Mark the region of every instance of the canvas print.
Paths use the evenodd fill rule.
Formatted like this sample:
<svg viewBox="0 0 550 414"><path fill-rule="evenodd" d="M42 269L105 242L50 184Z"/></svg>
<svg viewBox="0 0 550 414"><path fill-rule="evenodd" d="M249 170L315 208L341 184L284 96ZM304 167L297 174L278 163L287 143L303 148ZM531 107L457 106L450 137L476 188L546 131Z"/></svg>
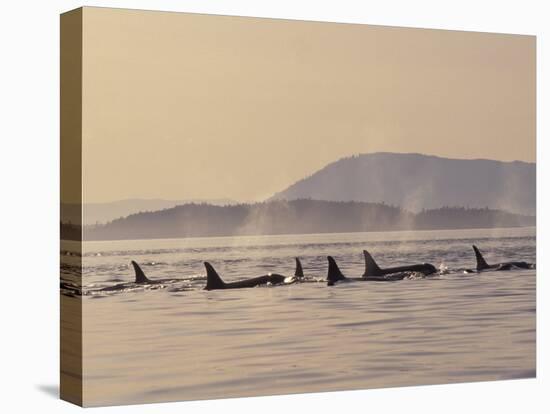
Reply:
<svg viewBox="0 0 550 414"><path fill-rule="evenodd" d="M61 398L83 406L129 404L526 378L536 376L536 257L535 38L531 36L85 7L61 15Z"/></svg>

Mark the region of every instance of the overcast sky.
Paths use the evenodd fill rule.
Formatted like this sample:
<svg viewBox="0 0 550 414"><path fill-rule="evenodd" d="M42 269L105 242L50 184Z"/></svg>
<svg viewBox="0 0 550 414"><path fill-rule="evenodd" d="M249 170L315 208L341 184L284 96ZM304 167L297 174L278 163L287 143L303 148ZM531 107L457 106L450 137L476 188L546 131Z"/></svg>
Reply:
<svg viewBox="0 0 550 414"><path fill-rule="evenodd" d="M132 198L261 200L343 156L377 151L416 152L447 157L535 161L535 37L525 36L262 19L94 8L84 10L83 107L83 138L84 202L100 202Z"/></svg>

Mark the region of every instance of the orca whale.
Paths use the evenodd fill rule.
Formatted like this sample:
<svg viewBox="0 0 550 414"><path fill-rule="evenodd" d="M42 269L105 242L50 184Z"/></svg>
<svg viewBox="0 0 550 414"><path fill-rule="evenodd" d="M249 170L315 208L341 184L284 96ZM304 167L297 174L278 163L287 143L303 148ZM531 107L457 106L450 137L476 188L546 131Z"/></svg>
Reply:
<svg viewBox="0 0 550 414"><path fill-rule="evenodd" d="M292 283L295 280L288 281L286 276L278 274L269 274L249 279L242 280L234 282L224 282L214 268L209 262L204 262L207 273L207 283L204 290L233 289L242 288L250 288L270 284L275 285ZM303 277L303 272L300 260L296 257L296 264L295 277L299 278Z"/></svg>
<svg viewBox="0 0 550 414"><path fill-rule="evenodd" d="M347 281L364 281L367 279L361 278L349 278L343 275L338 266L335 260L332 256L327 256L328 264L329 262L328 269L327 278L328 286L333 286L336 282Z"/></svg>
<svg viewBox="0 0 550 414"><path fill-rule="evenodd" d="M498 271L511 270L512 268L529 269L534 269L535 265L531 263L523 262L505 262L489 265L484 258L477 246L473 245L473 249L475 253L477 265L476 267L477 271L491 270Z"/></svg>
<svg viewBox="0 0 550 414"><path fill-rule="evenodd" d="M329 263L328 269L327 280L327 286L333 286L336 282L349 281L394 281L401 280L410 275L405 272L386 275L376 276L372 276L368 278L362 277L347 277L343 275L338 266L335 260L332 256L326 256Z"/></svg>
<svg viewBox="0 0 550 414"><path fill-rule="evenodd" d="M398 273L409 272L416 272L421 273L425 275L429 275L437 272L437 269L432 264L428 263L410 265L406 265L397 267L383 269L379 267L373 258L367 250L363 250L365 261L365 271L362 278L370 279L368 278L374 279L379 277Z"/></svg>
<svg viewBox="0 0 550 414"><path fill-rule="evenodd" d="M165 279L160 279L152 280L147 277L141 268L136 262L132 260L131 263L134 269L135 275L134 282L125 282L99 289L97 290L100 292L106 292L113 291L122 290L134 287L137 285L158 285L179 280L175 278Z"/></svg>
<svg viewBox="0 0 550 414"><path fill-rule="evenodd" d="M295 273L294 275L297 279L301 279L305 277L304 276L302 265L300 260L297 256L295 259L296 263Z"/></svg>
<svg viewBox="0 0 550 414"><path fill-rule="evenodd" d="M131 263L134 269L135 273L135 284L154 284L163 283L160 281L153 281L147 278L140 266L136 262L132 260Z"/></svg>

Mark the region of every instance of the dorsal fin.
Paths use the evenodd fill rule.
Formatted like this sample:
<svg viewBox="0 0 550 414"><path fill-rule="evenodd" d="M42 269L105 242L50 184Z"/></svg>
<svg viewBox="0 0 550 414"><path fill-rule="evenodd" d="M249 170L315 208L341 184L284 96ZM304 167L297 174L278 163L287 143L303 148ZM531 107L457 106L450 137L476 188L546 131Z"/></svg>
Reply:
<svg viewBox="0 0 550 414"><path fill-rule="evenodd" d="M135 272L135 283L138 284L146 283L150 283L150 281L146 276L139 265L134 261L132 259L131 264L133 265Z"/></svg>
<svg viewBox="0 0 550 414"><path fill-rule="evenodd" d="M294 276L300 278L304 277L303 269L301 263L300 259L297 256L295 259L296 263L296 267Z"/></svg>
<svg viewBox="0 0 550 414"><path fill-rule="evenodd" d="M486 261L485 260L478 248L474 245L472 246L476 256L477 266L477 270L482 270L490 267Z"/></svg>
<svg viewBox="0 0 550 414"><path fill-rule="evenodd" d="M363 251L363 252L365 260L365 271L363 277L370 276L377 276L382 274L382 271L368 251L364 250Z"/></svg>
<svg viewBox="0 0 550 414"><path fill-rule="evenodd" d="M207 283L205 289L206 290L225 289L225 284L221 278L211 264L207 262L204 262L205 267L207 272Z"/></svg>
<svg viewBox="0 0 550 414"><path fill-rule="evenodd" d="M336 262L333 257L327 255L327 259L329 263L327 278L329 285L331 285L338 281L347 279L345 277L340 270Z"/></svg>

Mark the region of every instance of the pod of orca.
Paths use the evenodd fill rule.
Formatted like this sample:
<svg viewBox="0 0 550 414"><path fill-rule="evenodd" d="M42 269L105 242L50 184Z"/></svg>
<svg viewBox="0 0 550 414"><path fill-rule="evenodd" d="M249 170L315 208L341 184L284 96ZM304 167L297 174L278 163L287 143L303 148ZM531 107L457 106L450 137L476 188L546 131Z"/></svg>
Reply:
<svg viewBox="0 0 550 414"><path fill-rule="evenodd" d="M325 280L329 287L341 282L391 282L421 276L428 276L438 273L436 267L429 263L404 265L395 267L381 268L368 251L363 250L365 265L363 275L356 277L348 277L343 274L332 256L327 256L328 264L328 272ZM248 288L266 285L279 285L308 282L317 282L321 280L305 276L301 262L299 258L295 258L295 271L293 276L285 276L281 274L271 273L252 278L239 280L234 282L225 282L212 265L208 262L203 262L206 269L206 285L203 290L214 290ZM95 292L113 292L133 289L145 286L149 288L161 288L165 284L185 280L181 278L155 279L149 279L136 261L131 261L135 274L135 280L131 282L120 283L99 289ZM487 271L503 271L515 269L536 269L536 264L522 261L509 261L493 264L488 264L479 249L474 244L473 248L476 259L476 269L460 269L465 273L477 273ZM62 291L68 290L71 295L82 293L70 288L66 282L61 282Z"/></svg>

